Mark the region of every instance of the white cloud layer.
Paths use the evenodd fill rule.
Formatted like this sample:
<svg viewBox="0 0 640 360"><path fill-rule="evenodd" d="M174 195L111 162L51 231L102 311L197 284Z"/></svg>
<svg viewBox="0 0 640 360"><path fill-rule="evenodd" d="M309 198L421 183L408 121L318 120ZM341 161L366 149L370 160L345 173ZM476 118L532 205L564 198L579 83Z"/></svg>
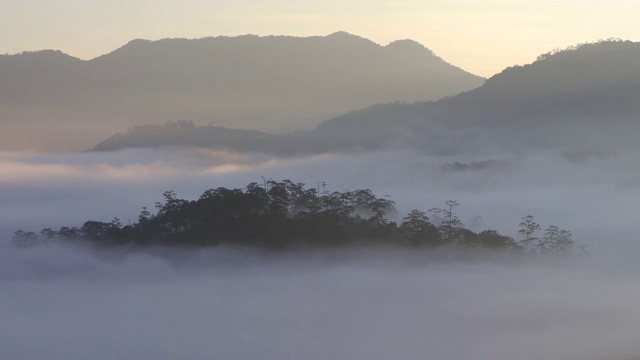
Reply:
<svg viewBox="0 0 640 360"><path fill-rule="evenodd" d="M300 254L269 254L220 248L193 253L174 251L172 262L145 253L125 256L101 254L102 260L78 250L50 247L27 250L3 248L0 257L0 357L8 359L204 359L452 359L506 360L515 358L534 359L627 359L639 351L640 321L637 305L640 300L640 283L627 271L583 263L559 264L451 263L429 260L429 254L372 250L363 252Z"/></svg>
<svg viewBox="0 0 640 360"><path fill-rule="evenodd" d="M207 188L242 186L265 177L306 182L327 181L329 190L368 188L396 199L401 214L415 207L426 209L441 205L445 199L460 201L459 215L463 221L482 214L484 226L515 236L520 217L532 213L542 225L554 224L572 231L577 241L590 244L591 256L562 263L460 262L434 261L434 255L378 250L306 254L262 254L255 251L219 248L199 252L154 250L147 254L96 253L56 246L16 250L5 241L0 244L0 358L5 359L368 359L587 359L627 359L638 352L640 285L637 280L637 205L640 194L638 156L631 154L578 158L545 152L473 170L453 171L441 169L440 163L483 159L430 158L413 152L388 152L286 159L205 151L135 151L62 155L0 154L0 238L7 240L13 231L79 225L86 220L135 219L142 205L151 208L165 190L174 189L182 198L195 199Z"/></svg>

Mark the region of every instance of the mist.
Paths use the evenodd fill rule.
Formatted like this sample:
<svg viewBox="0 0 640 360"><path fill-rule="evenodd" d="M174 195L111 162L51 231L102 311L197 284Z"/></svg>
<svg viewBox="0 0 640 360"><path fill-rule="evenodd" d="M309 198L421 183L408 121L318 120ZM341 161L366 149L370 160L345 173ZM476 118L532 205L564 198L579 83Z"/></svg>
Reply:
<svg viewBox="0 0 640 360"><path fill-rule="evenodd" d="M10 359L87 359L140 358L161 359L188 358L419 359L627 359L638 354L640 284L634 279L638 271L634 197L640 195L638 154L630 153L576 158L560 152L542 151L524 156L497 154L469 157L434 157L411 151L392 151L356 154L330 154L302 157L283 157L193 149L169 149L50 155L0 153L0 268L0 357ZM174 190L180 198L195 199L206 189L222 186L233 188L263 179L302 181L312 187L325 180L328 191L367 188L396 200L399 221L410 209L441 207L448 198L460 201L458 216L469 227L471 217L482 216L482 228L494 229L518 239L517 226L522 216L532 214L543 227L552 224L571 230L578 244L589 244L589 255L566 259L521 261L499 255L451 261L444 253L377 248L304 252L270 252L247 248L153 249L145 251L103 250L59 244L23 249L10 246L11 233L19 229L35 231L45 227L78 226L87 220L109 221L114 217L133 222L143 205L151 209L164 190Z"/></svg>
<svg viewBox="0 0 640 360"><path fill-rule="evenodd" d="M633 274L624 269L603 267L589 263L536 263L520 265L491 262L450 263L435 260L423 253L372 250L304 254L292 253L266 254L253 250L218 248L194 252L174 250L169 258L154 254L100 254L53 246L26 250L3 247L0 257L0 306L3 325L0 329L0 356L9 359L173 359L178 358L343 359L515 359L627 359L637 352L640 288Z"/></svg>
<svg viewBox="0 0 640 360"><path fill-rule="evenodd" d="M76 226L89 219L107 221L117 216L124 222L136 218L143 205L152 209L155 202L161 200L162 191L174 190L180 198L196 199L204 190L221 186L234 188L265 179L301 181L314 188L319 181L326 181L328 192L367 187L380 195L389 195L396 203L400 216L415 208L426 210L442 206L444 201L454 199L460 202L459 213L462 222L479 215L483 217L484 226L515 237L520 217L529 214L536 216L541 224L553 224L570 229L591 246L608 247L601 238L607 234L632 242L630 235L637 230L634 221L634 204L630 200L639 194L637 153L628 153L576 159L559 152L546 152L516 157L497 154L472 157L433 157L410 151L400 151L354 154L327 154L314 156L282 158L260 154L243 154L197 149L168 149L163 151L151 150L130 150L117 152L56 155L33 155L9 153L0 156L0 183L3 189L0 198L4 206L0 215L0 228L6 237L18 229L38 230L43 227ZM454 168L443 164L483 162L489 159L495 160L478 167Z"/></svg>

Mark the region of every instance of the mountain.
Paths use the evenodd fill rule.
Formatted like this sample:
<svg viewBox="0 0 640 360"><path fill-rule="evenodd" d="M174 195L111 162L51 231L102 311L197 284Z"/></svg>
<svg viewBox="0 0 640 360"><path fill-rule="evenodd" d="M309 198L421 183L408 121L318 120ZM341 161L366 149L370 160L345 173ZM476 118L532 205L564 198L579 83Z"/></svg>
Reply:
<svg viewBox="0 0 640 360"><path fill-rule="evenodd" d="M557 149L578 158L637 145L640 132L640 44L628 41L602 41L597 43L585 44L541 55L533 64L512 67L489 79L479 88L437 101L409 103L399 102L380 104L347 113L320 124L311 131L282 136L271 135L273 144L263 145L259 151L290 154L353 150L367 150L389 147L414 148L437 154L477 153L481 151L501 151L516 152L534 149ZM130 133L122 135L119 142L114 142L113 137L96 149L114 149L132 146L147 146L176 145L176 136L166 134L162 139L150 133L141 141ZM215 136L211 135L208 141L179 137L182 143L208 147L224 147L239 151L257 151L248 134L239 134L234 145L213 140ZM199 132L221 132L210 127Z"/></svg>
<svg viewBox="0 0 640 360"><path fill-rule="evenodd" d="M403 143L441 152L452 152L485 148L515 149L533 147L602 147L634 144L640 131L640 43L614 40L580 45L561 51L544 54L531 64L509 68L489 79L479 88L438 101L405 104L399 103L377 105L336 117L317 126L313 132L317 137L334 135L375 138L401 137Z"/></svg>
<svg viewBox="0 0 640 360"><path fill-rule="evenodd" d="M377 149L384 145L378 139L370 140L363 138L356 138L337 136L308 136L304 133L280 134L271 134L254 130L233 129L219 126L207 125L197 125L190 121L183 120L175 122L169 122L160 125L154 124L135 126L124 133L119 133L102 141L90 150L95 152L114 151L129 148L164 148L189 147L219 149L237 152L255 152L287 156L319 154L340 151L368 151Z"/></svg>
<svg viewBox="0 0 640 360"><path fill-rule="evenodd" d="M127 126L187 119L199 123L214 123L219 126L275 132L282 132L286 129L311 128L326 119L351 110L385 102L434 100L480 86L485 80L447 63L423 46L411 40L400 40L384 46L354 35L339 32L325 37L252 36L218 37L195 39L135 40L110 53L88 61L77 59L57 51L46 51L0 56L0 140L3 148L81 149Z"/></svg>

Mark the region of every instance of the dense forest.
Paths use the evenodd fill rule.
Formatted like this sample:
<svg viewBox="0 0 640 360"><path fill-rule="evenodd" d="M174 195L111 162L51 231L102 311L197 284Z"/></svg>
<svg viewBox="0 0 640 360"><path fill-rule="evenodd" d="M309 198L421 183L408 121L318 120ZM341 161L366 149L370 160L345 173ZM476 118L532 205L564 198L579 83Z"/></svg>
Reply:
<svg viewBox="0 0 640 360"><path fill-rule="evenodd" d="M395 203L386 196L378 197L370 190L326 192L326 184L319 182L317 188L306 187L304 183L295 183L289 180L277 181L263 179L262 184L252 183L241 189L229 189L222 187L207 190L196 200L179 199L174 191L163 192L164 201L155 203L155 214L144 207L135 223L124 226L117 217L110 222L87 221L80 227L61 227L58 231L46 227L38 233L18 231L14 234L14 243L19 246L29 246L58 240L79 241L105 246L145 246L154 245L171 246L175 245L194 246L237 245L276 249L306 246L315 247L380 244L416 248L434 248L448 245L475 248L500 249L526 254L546 254L569 255L574 245L571 232L552 226L547 227L540 238L535 235L542 229L531 214L524 217L519 225L522 238L518 241L493 230L475 232L465 228L455 212L458 202L454 200L446 201L443 208L432 208L426 212L415 209L402 218L400 225L388 219L397 217ZM477 218L470 221L478 223Z"/></svg>

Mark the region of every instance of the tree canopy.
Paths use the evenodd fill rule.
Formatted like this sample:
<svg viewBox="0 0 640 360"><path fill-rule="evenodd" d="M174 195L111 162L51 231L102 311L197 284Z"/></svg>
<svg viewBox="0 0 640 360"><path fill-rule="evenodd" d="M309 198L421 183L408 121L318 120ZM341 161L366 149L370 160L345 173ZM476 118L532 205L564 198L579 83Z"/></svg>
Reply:
<svg viewBox="0 0 640 360"><path fill-rule="evenodd" d="M137 222L124 226L117 217L110 222L86 221L81 227L61 227L58 231L47 228L38 233L18 231L14 234L15 245L26 246L58 239L87 242L107 246L136 245L140 246L157 245L211 246L222 245L239 245L278 249L300 246L338 246L380 244L418 248L434 248L447 245L491 249L503 249L521 253L568 254L574 243L570 232L551 225L540 240L533 235L539 228L532 215L524 217L520 232L525 238L519 242L494 230L486 230L476 233L464 227L454 210L459 204L455 199L447 201L444 208L433 208L428 211L433 220L423 211L416 209L410 211L399 224L391 220L396 218L397 212L394 201L385 196L379 197L368 189L327 192L288 180L278 181L264 179L261 185L254 181L243 188L231 189L220 187L207 190L196 200L180 199L173 190L163 192L163 200L155 204L155 214L143 207Z"/></svg>

